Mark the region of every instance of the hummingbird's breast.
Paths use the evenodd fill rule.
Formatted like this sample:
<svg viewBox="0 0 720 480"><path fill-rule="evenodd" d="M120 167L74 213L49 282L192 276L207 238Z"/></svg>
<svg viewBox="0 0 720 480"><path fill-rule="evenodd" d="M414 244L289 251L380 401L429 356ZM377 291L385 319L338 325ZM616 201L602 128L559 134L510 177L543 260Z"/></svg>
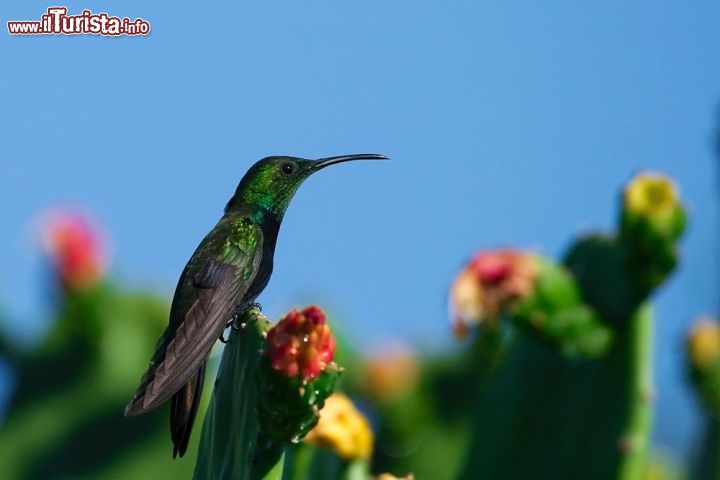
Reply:
<svg viewBox="0 0 720 480"><path fill-rule="evenodd" d="M273 215L267 215L261 224L261 228L263 233L262 250L262 256L258 271L253 281L241 301L241 304L247 304L255 301L257 297L264 289L267 285L272 274L275 248L280 225L280 221Z"/></svg>

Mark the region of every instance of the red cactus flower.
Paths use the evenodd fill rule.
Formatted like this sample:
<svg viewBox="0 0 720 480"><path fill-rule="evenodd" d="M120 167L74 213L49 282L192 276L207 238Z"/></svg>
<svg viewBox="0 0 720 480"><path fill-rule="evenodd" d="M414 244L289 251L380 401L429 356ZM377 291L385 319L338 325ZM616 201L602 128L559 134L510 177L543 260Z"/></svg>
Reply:
<svg viewBox="0 0 720 480"><path fill-rule="evenodd" d="M454 334L459 337L464 336L471 325L478 324L485 320L492 320L498 317L512 300L526 297L532 293L538 272L538 257L531 253L508 250L500 250L478 253L457 277L452 286L450 296Z"/></svg>
<svg viewBox="0 0 720 480"><path fill-rule="evenodd" d="M88 217L76 211L63 210L52 212L43 219L41 226L41 238L44 249L49 256L58 273L61 283L66 289L81 290L94 284L103 276L105 269L105 256L99 230Z"/></svg>
<svg viewBox="0 0 720 480"><path fill-rule="evenodd" d="M267 339L272 368L284 374L287 378L300 377L303 381L314 380L333 360L335 348L335 341L322 309L312 306L301 311L293 310L268 332Z"/></svg>
<svg viewBox="0 0 720 480"><path fill-rule="evenodd" d="M473 259L468 267L476 276L478 280L485 289L495 288L502 291L505 296L512 297L521 297L529 294L532 290L537 270L535 257L531 254L510 250L501 250L493 252L482 252Z"/></svg>

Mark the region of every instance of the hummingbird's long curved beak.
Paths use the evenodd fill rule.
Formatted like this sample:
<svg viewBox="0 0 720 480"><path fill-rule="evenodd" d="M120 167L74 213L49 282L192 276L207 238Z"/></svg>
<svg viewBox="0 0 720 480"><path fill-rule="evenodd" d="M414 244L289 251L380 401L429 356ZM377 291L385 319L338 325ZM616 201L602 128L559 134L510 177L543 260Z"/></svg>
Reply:
<svg viewBox="0 0 720 480"><path fill-rule="evenodd" d="M347 155L324 158L316 160L312 165L313 170L318 170L330 165L348 161L359 160L386 160L390 158L380 154L353 154L351 155Z"/></svg>

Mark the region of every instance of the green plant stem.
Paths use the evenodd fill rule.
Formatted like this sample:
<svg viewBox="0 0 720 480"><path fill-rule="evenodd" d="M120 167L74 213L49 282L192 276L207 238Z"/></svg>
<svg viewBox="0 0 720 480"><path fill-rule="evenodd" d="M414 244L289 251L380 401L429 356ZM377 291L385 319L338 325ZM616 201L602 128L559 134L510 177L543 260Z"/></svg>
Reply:
<svg viewBox="0 0 720 480"><path fill-rule="evenodd" d="M361 458L346 460L338 456L335 452L328 448L312 446L302 442L288 449L283 474L283 480L367 480L371 479L369 460Z"/></svg>
<svg viewBox="0 0 720 480"><path fill-rule="evenodd" d="M204 421L194 478L198 480L278 480L282 479L284 448L272 445L262 446L258 443L258 422L256 412L258 394L255 372L257 361L265 333L269 327L269 321L256 309L249 309L240 320L244 327L239 330L233 330L224 351L210 404Z"/></svg>
<svg viewBox="0 0 720 480"><path fill-rule="evenodd" d="M639 308L631 319L628 332L630 336L629 368L631 369L629 391L630 408L625 431L620 446L624 454L620 464L618 480L636 480L642 478L647 465L650 434L652 423L652 408L654 392L653 383L653 366L652 349L653 323L651 308L646 304Z"/></svg>
<svg viewBox="0 0 720 480"><path fill-rule="evenodd" d="M706 478L716 480L720 480L720 421L714 418L710 420L710 437L712 441L711 447L712 451L710 458L712 467L711 471L707 472Z"/></svg>
<svg viewBox="0 0 720 480"><path fill-rule="evenodd" d="M708 423L706 437L708 444L703 447L703 452L705 459L705 465L701 464L698 475L694 477L698 480L720 480L720 421L712 417Z"/></svg>
<svg viewBox="0 0 720 480"><path fill-rule="evenodd" d="M695 480L720 480L720 420L719 420L708 415L705 422L700 451L694 461L692 467L692 471L689 477Z"/></svg>
<svg viewBox="0 0 720 480"><path fill-rule="evenodd" d="M533 480L544 477L558 480L588 478L623 480L640 480L645 472L652 413L651 312L646 305L636 310L618 330L610 350L598 359L569 359L554 348L528 335L518 334L512 350L476 399L473 435L460 478L468 480L478 478L512 478L516 480Z"/></svg>

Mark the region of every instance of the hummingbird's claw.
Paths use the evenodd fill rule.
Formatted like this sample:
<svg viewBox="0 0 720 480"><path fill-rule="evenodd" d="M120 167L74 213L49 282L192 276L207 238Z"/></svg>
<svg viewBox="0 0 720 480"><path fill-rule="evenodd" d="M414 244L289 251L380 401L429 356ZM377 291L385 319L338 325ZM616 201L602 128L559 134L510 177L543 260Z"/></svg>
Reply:
<svg viewBox="0 0 720 480"><path fill-rule="evenodd" d="M230 320L226 322L225 327L223 331L220 335L219 340L224 344L228 343L229 339L226 339L224 335L226 329L230 328L237 331L241 329L238 325L238 320L240 316L237 312L237 306L235 312Z"/></svg>
<svg viewBox="0 0 720 480"><path fill-rule="evenodd" d="M262 311L262 306L256 302L251 303L239 304L235 307L232 318L231 320L227 322L225 328L231 328L234 330L238 331L244 328L245 324L240 322L240 319L244 314L246 312L253 308Z"/></svg>
<svg viewBox="0 0 720 480"><path fill-rule="evenodd" d="M262 307L260 303L254 302L249 303L245 303L236 305L234 312L234 316L239 316L243 314L247 311L254 308L262 312Z"/></svg>

